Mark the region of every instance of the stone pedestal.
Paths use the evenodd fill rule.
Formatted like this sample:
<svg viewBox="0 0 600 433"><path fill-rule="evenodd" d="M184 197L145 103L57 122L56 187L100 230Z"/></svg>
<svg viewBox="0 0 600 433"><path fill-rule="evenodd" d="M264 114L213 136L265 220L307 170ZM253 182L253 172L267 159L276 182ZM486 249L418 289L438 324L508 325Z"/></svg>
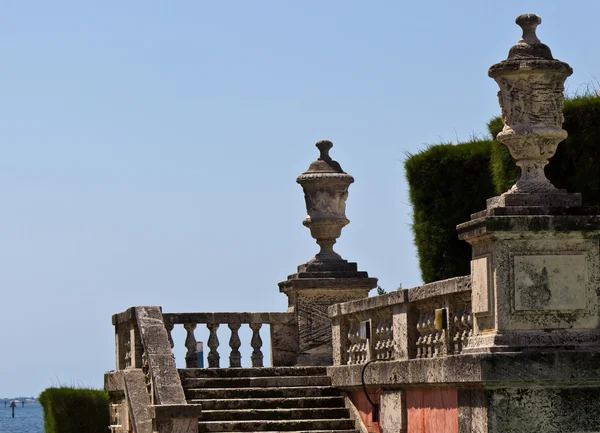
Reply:
<svg viewBox="0 0 600 433"><path fill-rule="evenodd" d="M488 209L473 215L471 221L458 226L459 237L473 245L472 272L472 302L474 322L473 334L464 353L470 353L540 349L544 350L578 348L600 349L600 216L595 208L506 207Z"/></svg>
<svg viewBox="0 0 600 433"><path fill-rule="evenodd" d="M582 207L582 195L555 188L545 176L544 167L554 154L559 143L567 137L567 131L562 129L563 117L562 113L564 81L573 71L569 65L553 58L550 48L538 39L535 32L542 19L533 13L518 16L516 23L523 29L523 37L510 49L508 58L490 67L488 75L496 81L500 89L498 94L504 127L496 139L506 145L521 169L521 177L510 190L487 201L487 209L473 215L471 221L458 226L459 237L472 245L473 259L471 263L472 299L474 322L473 335L463 353L532 350L599 349L600 345L600 275L599 262L600 216L597 209Z"/></svg>
<svg viewBox="0 0 600 433"><path fill-rule="evenodd" d="M369 291L377 286L377 279L369 277L367 272L358 272L356 263L349 263L343 259L337 262L321 263L309 263L298 266L298 272L289 276L287 280L279 283L280 292L285 293L288 297L288 311L296 313L298 321L299 346L300 354L298 360L299 365L333 365L332 332L331 320L328 315L328 307L334 304L364 298L368 296Z"/></svg>
<svg viewBox="0 0 600 433"><path fill-rule="evenodd" d="M301 365L333 365L332 333L332 325L328 315L328 307L334 304L368 297L369 291L377 286L377 279L368 277L367 272L358 272L356 263L350 263L332 249L342 230L349 222L345 214L349 185L355 181L352 176L343 171L339 163L330 157L329 152L333 145L330 141L322 140L315 144L320 152L319 158L310 164L309 168L297 178L297 182L302 186L304 193L307 215L303 223L310 231L320 248L319 252L305 264L298 266L298 272L279 284L280 290L288 296L288 311L295 312L297 316L300 354L297 363Z"/></svg>

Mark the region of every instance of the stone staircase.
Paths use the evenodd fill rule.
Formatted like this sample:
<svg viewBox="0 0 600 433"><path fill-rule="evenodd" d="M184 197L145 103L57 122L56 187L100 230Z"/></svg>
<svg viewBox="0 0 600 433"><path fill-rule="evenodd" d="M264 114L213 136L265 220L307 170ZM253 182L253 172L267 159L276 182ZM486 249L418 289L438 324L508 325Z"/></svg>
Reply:
<svg viewBox="0 0 600 433"><path fill-rule="evenodd" d="M344 405L344 400L339 391L331 386L330 378L326 374L326 367L277 367L270 368L183 369L179 371L187 401L202 405L202 415L199 422L199 433L212 432L275 432L279 431L321 433L327 432L340 433L355 433L354 421L350 419L348 410Z"/></svg>

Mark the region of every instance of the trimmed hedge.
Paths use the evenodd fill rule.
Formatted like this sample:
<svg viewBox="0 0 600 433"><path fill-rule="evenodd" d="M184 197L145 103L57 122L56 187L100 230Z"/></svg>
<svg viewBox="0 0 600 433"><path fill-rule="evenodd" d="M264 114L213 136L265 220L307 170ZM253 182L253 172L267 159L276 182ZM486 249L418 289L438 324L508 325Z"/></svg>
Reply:
<svg viewBox="0 0 600 433"><path fill-rule="evenodd" d="M418 154L409 156L405 164L411 202L413 207L413 226L423 282L429 282L468 274L472 248L468 243L458 240L455 226L470 219L470 213L485 209L485 199L509 190L520 176L520 171L506 146L494 140L504 126L499 116L488 122L488 130L494 138L491 142L485 141L465 143L457 145L444 144L433 146ZM596 96L580 96L565 101L563 113L565 118L563 126L570 136L559 145L557 151L546 167L546 175L555 186L569 191L582 193L584 205L600 206L600 98Z"/></svg>
<svg viewBox="0 0 600 433"><path fill-rule="evenodd" d="M48 388L40 394L39 400L44 410L44 427L45 433L107 433L110 422L109 415L109 401L108 394L101 390L68 388L67 386L58 388Z"/></svg>
<svg viewBox="0 0 600 433"><path fill-rule="evenodd" d="M474 141L457 145L443 144L430 147L424 151L414 155L410 155L405 162L406 175L408 180L410 201L413 207L413 223L412 227L418 252L422 278L424 283L470 274L471 246L467 243L458 239L455 225L468 221L471 214L484 209L486 205L486 199L495 195L490 169L491 141Z"/></svg>
<svg viewBox="0 0 600 433"><path fill-rule="evenodd" d="M577 192L582 193L584 205L600 205L600 98L595 96L583 96L566 100L563 111L565 119L563 127L569 134L568 138L558 146L557 152L551 159L545 170L548 179L558 188L565 189L570 192ZM519 170L505 145L493 139L491 165L497 194L507 191L516 181L520 175ZM494 138L503 129L501 118L496 118L488 123L488 129Z"/></svg>

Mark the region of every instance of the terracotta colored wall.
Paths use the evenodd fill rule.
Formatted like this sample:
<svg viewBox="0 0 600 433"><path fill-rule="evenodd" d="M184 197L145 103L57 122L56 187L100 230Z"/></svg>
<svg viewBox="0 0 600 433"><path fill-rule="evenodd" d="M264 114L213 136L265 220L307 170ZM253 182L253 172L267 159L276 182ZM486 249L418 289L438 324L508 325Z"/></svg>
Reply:
<svg viewBox="0 0 600 433"><path fill-rule="evenodd" d="M458 396L456 389L429 389L427 390L406 390L405 393L407 412L407 433L458 433L458 414L457 410Z"/></svg>
<svg viewBox="0 0 600 433"><path fill-rule="evenodd" d="M359 412L363 423L366 427L369 432L374 433L382 433L381 429L378 423L373 421L372 412L372 405L367 399L363 392L353 392L350 397L354 405L355 405ZM378 392L376 393L369 393L369 396L375 404L379 405L379 399L380 393Z"/></svg>

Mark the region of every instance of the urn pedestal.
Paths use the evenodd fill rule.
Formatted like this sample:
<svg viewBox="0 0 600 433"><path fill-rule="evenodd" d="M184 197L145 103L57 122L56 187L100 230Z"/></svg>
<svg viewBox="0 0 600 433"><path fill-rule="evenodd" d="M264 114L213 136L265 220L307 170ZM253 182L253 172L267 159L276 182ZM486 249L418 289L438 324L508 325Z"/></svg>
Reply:
<svg viewBox="0 0 600 433"><path fill-rule="evenodd" d="M297 182L303 187L308 216L302 223L310 229L312 236L320 247L320 251L308 262L299 266L296 273L288 276L287 280L279 283L280 291L288 296L288 311L296 312L299 329L299 353L298 365L333 365L332 335L332 326L328 314L328 307L334 304L363 298L368 296L369 291L377 286L377 279L369 277L367 272L358 271L356 263L349 263L333 250L333 246L340 235L343 227L349 223L345 211L348 188L354 179L342 170L340 165L329 156L329 151L333 145L330 141L319 141L316 145L320 152L320 158L312 163L307 171L298 177Z"/></svg>
<svg viewBox="0 0 600 433"><path fill-rule="evenodd" d="M499 98L504 126L497 139L507 146L521 169L521 177L510 190L499 196L488 200L486 210L473 214L471 220L457 227L459 237L472 245L471 275L472 279L473 335L463 353L534 350L561 350L572 348L600 349L600 217L596 208L582 207L581 195L556 189L545 176L544 167L568 134L562 127L563 84L572 71L568 64L553 59L550 49L536 38L535 30L541 19L536 15L520 15L516 22L523 28L523 38L510 50L508 59L492 66L488 73L500 86Z"/></svg>

